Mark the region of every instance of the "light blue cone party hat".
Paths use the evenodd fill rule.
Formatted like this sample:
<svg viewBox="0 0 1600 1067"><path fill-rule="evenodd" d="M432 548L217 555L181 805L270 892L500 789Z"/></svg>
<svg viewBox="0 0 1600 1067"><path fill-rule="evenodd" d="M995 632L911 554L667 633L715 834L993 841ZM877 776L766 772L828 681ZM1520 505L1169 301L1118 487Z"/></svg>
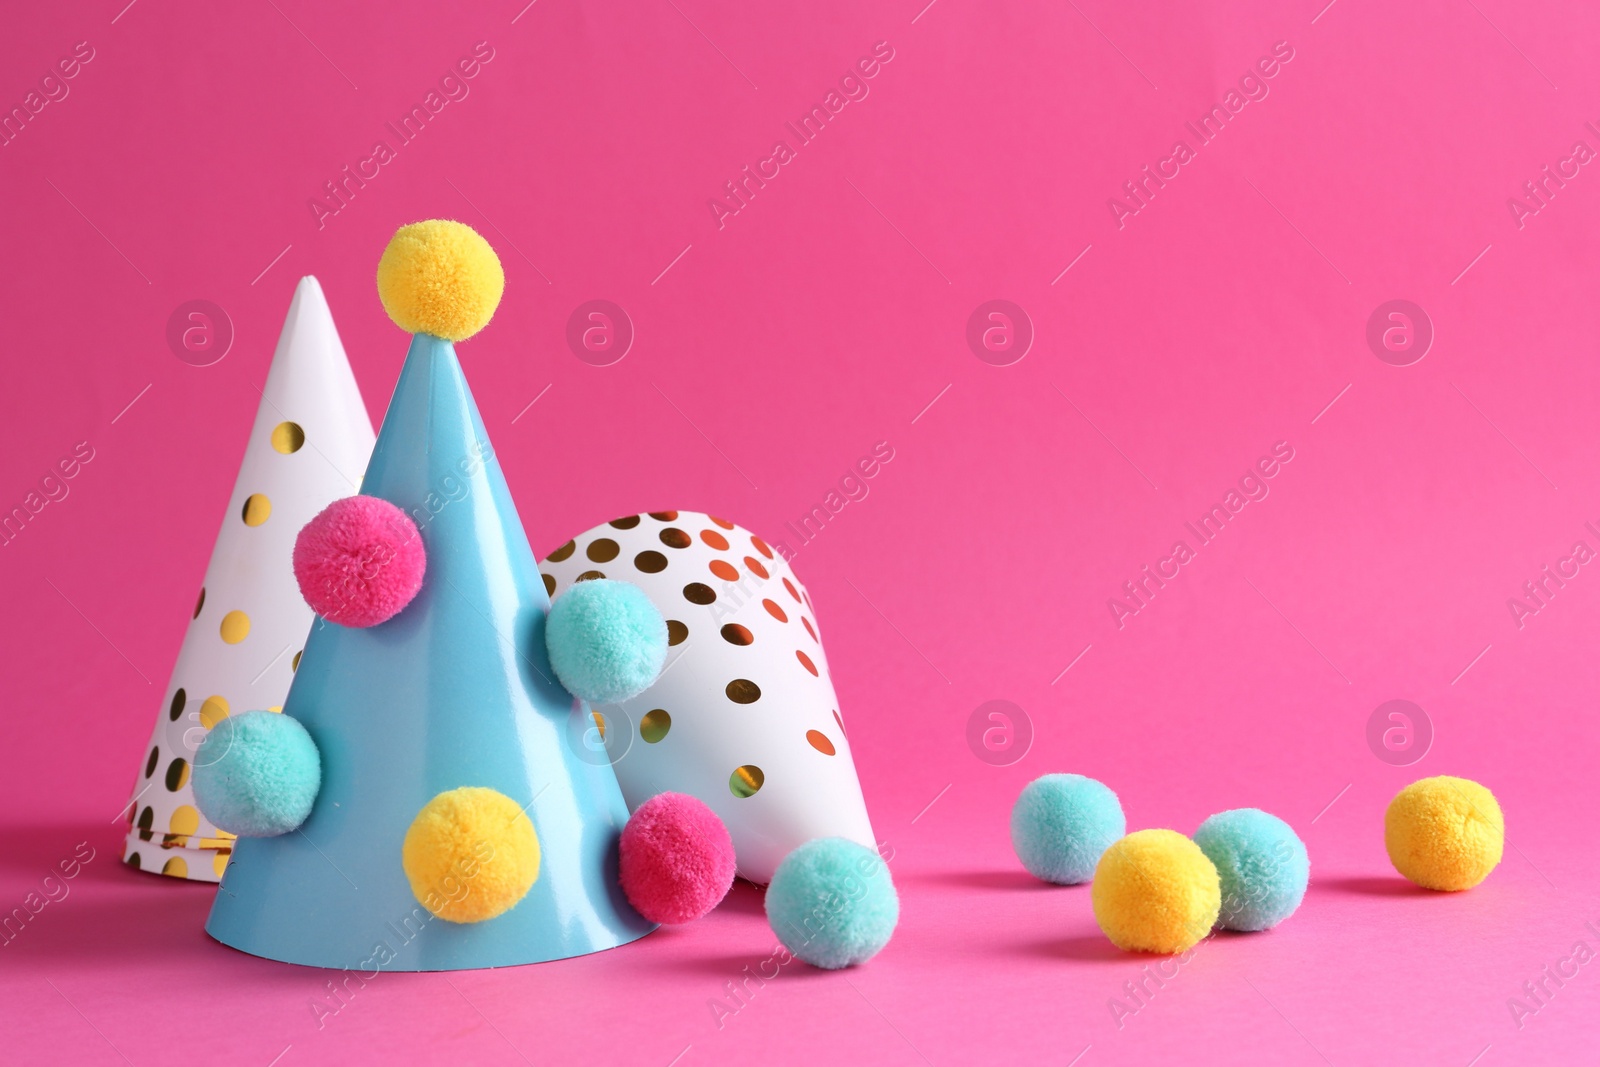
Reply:
<svg viewBox="0 0 1600 1067"><path fill-rule="evenodd" d="M557 683L544 646L549 601L523 528L452 344L484 325L498 301L504 277L488 243L460 223L430 222L402 228L379 267L379 288L389 312L414 337L356 502L386 501L410 516L425 551L425 574L411 601L376 626L340 625L340 605L320 608L281 716L257 716L269 732L303 726L320 758L320 789L313 780L304 822L275 836L241 836L205 928L218 941L251 954L293 963L342 969L424 971L516 965L579 956L636 940L654 928L631 909L618 885L616 850L628 813L611 766L570 741L591 712ZM229 726L232 750L209 761L222 768L248 752L249 717ZM295 570L307 589L297 542Z"/></svg>

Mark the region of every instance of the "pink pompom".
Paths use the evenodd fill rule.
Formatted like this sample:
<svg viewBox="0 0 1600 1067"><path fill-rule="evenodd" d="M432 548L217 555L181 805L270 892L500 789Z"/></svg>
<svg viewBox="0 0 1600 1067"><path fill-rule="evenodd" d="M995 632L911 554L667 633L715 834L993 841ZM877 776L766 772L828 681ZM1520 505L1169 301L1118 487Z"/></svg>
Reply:
<svg viewBox="0 0 1600 1067"><path fill-rule="evenodd" d="M399 507L381 498L359 495L334 501L301 529L293 551L293 567L303 598L322 619L351 627L369 627L387 621L407 606L421 588L426 564L425 550L417 526Z"/></svg>
<svg viewBox="0 0 1600 1067"><path fill-rule="evenodd" d="M730 834L718 816L704 803L688 794L659 793L633 813L622 832L620 846L620 880L626 896L637 912L652 922L673 924L693 921L711 911L729 891L735 874L735 854Z"/></svg>

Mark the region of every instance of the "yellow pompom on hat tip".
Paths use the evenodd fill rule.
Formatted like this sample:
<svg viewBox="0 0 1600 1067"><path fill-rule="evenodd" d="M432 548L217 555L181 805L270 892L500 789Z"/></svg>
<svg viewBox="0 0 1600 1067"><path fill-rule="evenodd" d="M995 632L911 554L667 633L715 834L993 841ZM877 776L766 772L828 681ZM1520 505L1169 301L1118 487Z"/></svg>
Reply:
<svg viewBox="0 0 1600 1067"><path fill-rule="evenodd" d="M501 262L489 243L471 227L453 220L431 219L402 226L386 246L375 273L381 303L392 320L406 332L427 334L455 342L464 340L479 332L491 319L503 295L505 280Z"/></svg>

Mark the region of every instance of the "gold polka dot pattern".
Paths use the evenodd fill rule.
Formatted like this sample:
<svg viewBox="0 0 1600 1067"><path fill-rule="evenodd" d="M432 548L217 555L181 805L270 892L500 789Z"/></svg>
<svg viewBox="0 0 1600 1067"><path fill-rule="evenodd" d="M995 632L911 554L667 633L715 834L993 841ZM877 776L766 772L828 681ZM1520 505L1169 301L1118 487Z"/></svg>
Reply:
<svg viewBox="0 0 1600 1067"><path fill-rule="evenodd" d="M246 499L242 508L241 517L246 526L255 527L259 526L266 522L271 513L271 502L265 494L256 493L251 495Z"/></svg>
<svg viewBox="0 0 1600 1067"><path fill-rule="evenodd" d="M813 729L806 732L806 739L813 748L824 755L831 756L836 755L836 750L831 741L821 732Z"/></svg>
<svg viewBox="0 0 1600 1067"><path fill-rule="evenodd" d="M639 730L642 740L649 744L657 744L665 738L670 730L672 721L669 713L663 709L654 709L643 716L640 721Z"/></svg>
<svg viewBox="0 0 1600 1067"><path fill-rule="evenodd" d="M187 784L189 779L189 765L187 761L180 757L175 759L169 764L165 779L165 784L168 792L177 792Z"/></svg>
<svg viewBox="0 0 1600 1067"><path fill-rule="evenodd" d="M234 455L237 474L224 504L227 510L202 581L189 593L190 623L164 694L153 695L160 703L152 738L143 751L120 860L148 874L215 884L228 864L234 841L200 812L193 796L196 751L207 733L233 713L283 703L313 619L286 568L299 529L333 500L359 490L350 481L368 462L373 439L359 396L352 406L343 388L332 390L313 366L331 358L336 371L344 355L330 351L303 357L308 374L278 372L263 387L243 456ZM293 347L322 344L309 333L285 333ZM306 292L304 285L295 297L297 308Z"/></svg>
<svg viewBox="0 0 1600 1067"><path fill-rule="evenodd" d="M214 695L207 698L203 703L199 712L199 721L201 726L208 730L230 714L230 707L228 701L219 695Z"/></svg>
<svg viewBox="0 0 1600 1067"><path fill-rule="evenodd" d="M306 438L304 431L296 422L286 421L278 424L271 433L271 444L276 451L283 454L291 454L296 452L304 445Z"/></svg>
<svg viewBox="0 0 1600 1067"><path fill-rule="evenodd" d="M748 798L755 795L764 785L765 776L760 767L746 764L736 768L729 778L729 789L737 798Z"/></svg>
<svg viewBox="0 0 1600 1067"><path fill-rule="evenodd" d="M807 595L783 558L787 551L720 517L685 511L660 511L621 517L573 538L540 564L551 597L598 574L589 568L603 563L609 576L641 586L663 612L668 630L668 683L620 705L629 716L607 726L630 721L637 726L636 768L618 766L618 776L628 794L627 770L642 776L664 767L671 785L654 786L691 792L714 804L712 797L751 799L763 790L770 774L821 775L799 787L859 789ZM730 751L738 758L716 763L708 755ZM685 780L686 769L705 777Z"/></svg>
<svg viewBox="0 0 1600 1067"><path fill-rule="evenodd" d="M238 644L246 639L250 631L251 625L249 617L244 611L234 610L227 613L221 622L219 629L222 640L231 645Z"/></svg>

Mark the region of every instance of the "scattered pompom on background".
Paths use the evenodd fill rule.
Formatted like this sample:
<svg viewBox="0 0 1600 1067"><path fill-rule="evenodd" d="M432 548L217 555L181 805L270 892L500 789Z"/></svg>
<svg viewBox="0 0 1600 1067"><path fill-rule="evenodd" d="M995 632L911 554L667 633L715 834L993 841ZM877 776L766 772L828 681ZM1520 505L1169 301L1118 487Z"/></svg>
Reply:
<svg viewBox="0 0 1600 1067"><path fill-rule="evenodd" d="M1017 856L1027 870L1036 877L1056 884L1073 885L1089 881L1103 852L1126 833L1125 816L1116 794L1102 783L1082 775L1056 773L1037 778L1023 789L1013 808L1010 823L1011 839Z"/></svg>
<svg viewBox="0 0 1600 1067"><path fill-rule="evenodd" d="M321 786L321 763L318 748L302 724L290 716L268 711L250 711L222 719L210 728L194 755L192 784L197 807L215 826L241 837L263 837L280 835L297 829L309 815Z"/></svg>
<svg viewBox="0 0 1600 1067"><path fill-rule="evenodd" d="M1192 840L1169 829L1146 829L1128 835L1107 848L1097 867L1090 892L1095 918L1108 939L1124 950L1168 954L1184 952L1209 934L1217 921L1220 905L1220 880L1215 866Z"/></svg>
<svg viewBox="0 0 1600 1067"><path fill-rule="evenodd" d="M448 220L428 220L401 227L386 247L377 269L377 286L382 304L393 321L407 332L428 334L455 342L469 338L489 323L503 294L505 279L501 263L489 243L468 225Z"/></svg>
<svg viewBox="0 0 1600 1067"><path fill-rule="evenodd" d="M360 495L334 501L302 528L296 539L291 561L303 598L322 619L350 627L369 627L387 621L409 604L421 587L426 567L426 552L416 524L396 505L376 497Z"/></svg>
<svg viewBox="0 0 1600 1067"><path fill-rule="evenodd" d="M1237 931L1261 931L1275 926L1294 913L1303 899L1309 880L1309 857L1303 842L1285 821L1260 809L1246 808L1215 813L1203 822L1192 838L1217 869L1221 888L1220 927Z"/></svg>
<svg viewBox="0 0 1600 1067"><path fill-rule="evenodd" d="M541 847L530 819L518 804L499 791L483 787L463 787L437 794L419 812L406 833L402 848L402 865L416 900L434 915L455 923L473 923L491 919L513 908L539 878Z"/></svg>
<svg viewBox="0 0 1600 1067"><path fill-rule="evenodd" d="M837 969L862 963L876 955L889 941L899 918L899 900L887 866L876 851L844 838L817 838L794 849L779 865L766 892L765 908L772 930L792 955L819 968Z"/></svg>
<svg viewBox="0 0 1600 1067"><path fill-rule="evenodd" d="M564 687L574 695L593 704L611 704L631 698L649 687L661 673L668 645L668 628L659 610L642 590L628 582L595 579L577 583L554 601L546 621L546 644L551 666Z"/></svg>
<svg viewBox="0 0 1600 1067"><path fill-rule="evenodd" d="M1419 886L1440 891L1461 891L1477 885L1501 862L1504 842L1504 817L1497 800L1487 788L1471 780L1449 776L1437 776L1419 780L1405 787L1393 798L1385 813L1385 845L1396 871Z"/></svg>
<svg viewBox="0 0 1600 1067"><path fill-rule="evenodd" d="M719 817L704 802L686 794L666 792L650 798L633 813L620 836L620 880L628 900L643 917L655 923L678 924L696 920L714 909L727 894L735 875L735 855L731 836Z"/></svg>

